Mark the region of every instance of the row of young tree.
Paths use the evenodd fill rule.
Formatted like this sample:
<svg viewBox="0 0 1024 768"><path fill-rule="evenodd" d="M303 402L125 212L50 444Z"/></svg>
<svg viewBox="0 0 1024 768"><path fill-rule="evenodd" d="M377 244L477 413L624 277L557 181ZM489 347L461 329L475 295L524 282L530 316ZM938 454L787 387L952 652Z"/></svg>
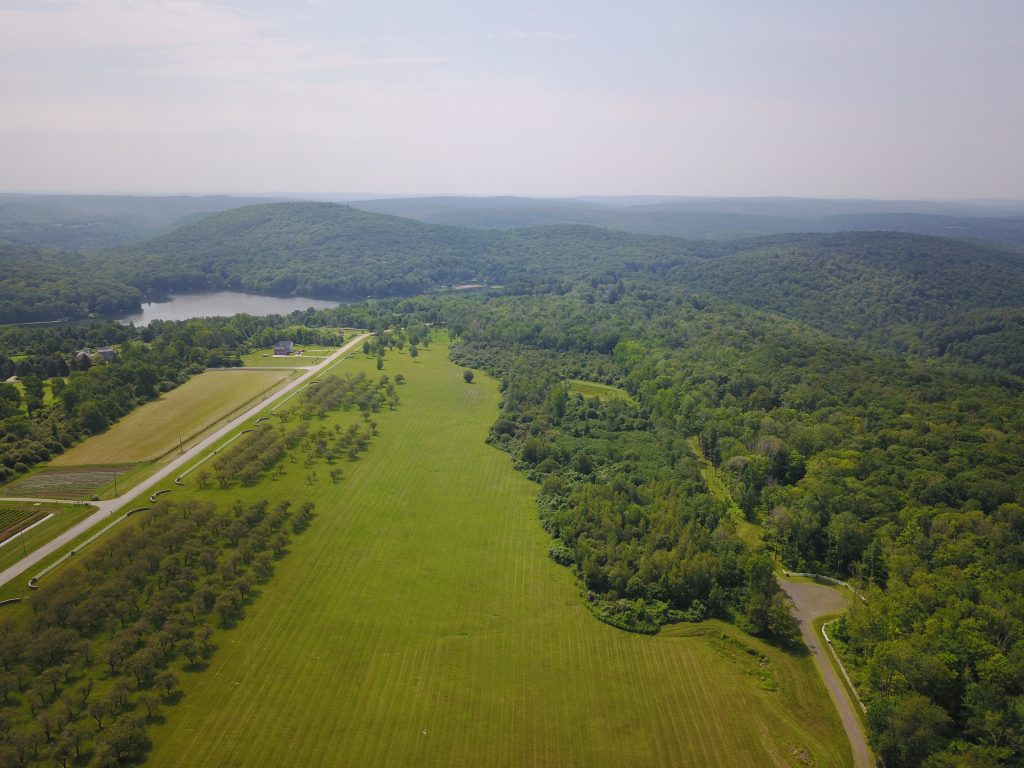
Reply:
<svg viewBox="0 0 1024 768"><path fill-rule="evenodd" d="M301 452L306 470L312 468L316 461L321 460L331 467L328 471L332 481L337 482L342 476L341 470L333 465L342 456L353 462L368 448L370 440L377 433L377 422L371 417L387 402L393 409L398 403L398 396L388 376L384 375L376 382L361 373L341 377L329 374L318 379L301 392L295 403L279 410L275 417L242 435L236 444L222 451L212 462L212 469L201 468L195 475L200 488L205 488L212 476L222 490L230 487L236 480L245 486L252 486L273 470L284 472L284 461L297 462ZM331 430L324 426L311 429L311 421L323 421L329 413L353 409L361 411L366 426L362 428L357 421L344 428L338 423ZM298 418L296 426L287 426L293 423L293 416Z"/></svg>
<svg viewBox="0 0 1024 768"><path fill-rule="evenodd" d="M29 602L30 609L5 609L17 613L0 620L0 760L4 766L61 765L122 766L140 762L149 746L145 725L159 718L161 709L179 699L177 668L200 669L214 651L214 626L231 626L243 616L245 606L274 572L274 562L285 555L291 536L305 529L312 519L313 505L284 502L272 508L263 500L247 505L237 501L225 509L198 502L158 503L82 555L74 567L66 568L43 580Z"/></svg>

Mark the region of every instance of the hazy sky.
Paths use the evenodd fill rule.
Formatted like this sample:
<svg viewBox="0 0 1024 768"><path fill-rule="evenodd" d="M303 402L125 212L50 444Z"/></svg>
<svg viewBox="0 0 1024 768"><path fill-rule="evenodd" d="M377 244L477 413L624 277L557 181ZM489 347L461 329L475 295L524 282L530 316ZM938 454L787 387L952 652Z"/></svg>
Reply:
<svg viewBox="0 0 1024 768"><path fill-rule="evenodd" d="M291 2L171 0L0 0L0 190L13 191L310 193L357 192L572 195L580 194L783 195L1024 199L1024 0L733 0L456 2L452 0L295 0Z"/></svg>

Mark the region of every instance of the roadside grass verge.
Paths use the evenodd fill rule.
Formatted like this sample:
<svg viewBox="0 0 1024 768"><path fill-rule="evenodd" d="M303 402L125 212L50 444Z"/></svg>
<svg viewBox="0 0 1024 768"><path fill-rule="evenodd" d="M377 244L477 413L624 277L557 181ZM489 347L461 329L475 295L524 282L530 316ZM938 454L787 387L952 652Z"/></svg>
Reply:
<svg viewBox="0 0 1024 768"><path fill-rule="evenodd" d="M822 626L841 617L846 613L838 613L818 617L813 623L813 630L822 640L822 645L826 647L826 654L829 662L843 686L852 705L853 710L860 721L863 728L867 731L866 713L860 708L858 694L851 686L839 665L833 652L840 653L843 648L833 646L833 651L829 650L822 634Z"/></svg>
<svg viewBox="0 0 1024 768"><path fill-rule="evenodd" d="M5 546L0 547L0 570L6 569L21 559L26 552L30 552L44 544L96 511L95 507L89 505L75 504L62 505L41 503L37 506L27 502L26 507L48 514L55 513L53 517L23 534L16 534ZM24 578L18 577L0 589L0 599L26 595L25 584L32 573L25 573ZM15 506L12 502L3 502L2 507L7 508Z"/></svg>
<svg viewBox="0 0 1024 768"><path fill-rule="evenodd" d="M484 443L498 403L497 383L481 374L468 386L438 339L416 359L391 353L378 373L375 359L356 354L337 367L335 373L404 374L399 409L373 415L380 428L366 457L339 463L345 478L336 483L298 461L252 487L174 489L173 499L313 501L317 514L236 628L215 634L218 650L204 672L181 671L183 698L153 730L148 766L521 766L803 765L846 766L851 762L845 737L810 658L788 655L715 621L707 626L738 638L769 660L778 690L765 690L738 661L721 652L705 637L667 630L654 637L625 633L598 622L588 613L569 573L546 556L550 540L538 524L534 485L513 470L506 455ZM361 423L358 412L326 419L325 425Z"/></svg>
<svg viewBox="0 0 1024 768"><path fill-rule="evenodd" d="M89 438L54 459L49 466L63 467L83 465L124 464L156 460L182 445L186 447L192 441L262 395L282 384L293 373L287 370L273 371L218 370L201 373L157 399L136 409L102 433Z"/></svg>

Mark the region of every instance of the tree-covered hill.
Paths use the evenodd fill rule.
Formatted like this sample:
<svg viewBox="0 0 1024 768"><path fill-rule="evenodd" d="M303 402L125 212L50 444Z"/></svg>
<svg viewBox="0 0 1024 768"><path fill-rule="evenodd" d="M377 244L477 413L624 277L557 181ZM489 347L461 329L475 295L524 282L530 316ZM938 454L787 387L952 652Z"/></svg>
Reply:
<svg viewBox="0 0 1024 768"><path fill-rule="evenodd" d="M463 229L427 225L407 219L372 214L332 203L279 203L245 207L216 214L151 240L119 250L110 257L121 266L126 279L152 295L170 290L231 288L280 295L340 298L413 294L441 285L480 278L481 254L494 250L491 234Z"/></svg>
<svg viewBox="0 0 1024 768"><path fill-rule="evenodd" d="M139 310L141 295L139 291L101 270L97 271L89 260L76 254L46 252L33 247L0 244L0 324L42 321L67 318L79 319L92 314L112 314Z"/></svg>
<svg viewBox="0 0 1024 768"><path fill-rule="evenodd" d="M839 336L870 339L890 346L897 339L904 347L912 346L912 338L924 324L948 319L952 315L983 309L1024 307L1024 256L1007 249L942 238L880 232L827 235L791 235L754 241L718 258L680 264L672 269L668 279L727 300L797 318Z"/></svg>
<svg viewBox="0 0 1024 768"><path fill-rule="evenodd" d="M404 218L365 212L345 205L302 202L251 206L217 214L152 240L121 250L110 256L126 280L149 294L170 290L232 288L271 294L332 298L355 298L409 295L460 283L482 281L493 284L550 282L559 279L578 279L602 270L622 270L629 264L695 252L695 244L572 225L508 232L493 232L423 223Z"/></svg>

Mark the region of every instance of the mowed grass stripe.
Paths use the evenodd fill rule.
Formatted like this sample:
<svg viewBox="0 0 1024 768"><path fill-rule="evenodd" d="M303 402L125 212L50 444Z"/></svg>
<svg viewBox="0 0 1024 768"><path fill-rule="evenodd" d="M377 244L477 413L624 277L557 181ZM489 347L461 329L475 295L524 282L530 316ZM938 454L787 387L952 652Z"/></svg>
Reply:
<svg viewBox="0 0 1024 768"><path fill-rule="evenodd" d="M168 711L166 724L153 730L152 766L523 766L675 766L772 764L795 743L810 747L818 766L849 764L838 722L810 663L768 650L780 679L779 692L763 691L702 637L640 637L598 623L585 608L571 574L547 559L548 538L537 522L534 485L512 470L508 457L483 443L497 403L496 384L481 376L469 386L437 345L413 362L406 353L387 357L385 374L404 373L399 410L377 414L380 432L363 460L339 463L347 475L337 486L324 479L308 487L302 465L290 465L285 476L256 489L194 492L200 498L230 500L237 496L315 500L318 514L237 628L217 635L220 648L205 672L184 675L182 703ZM373 371L373 360L358 356L338 369Z"/></svg>

